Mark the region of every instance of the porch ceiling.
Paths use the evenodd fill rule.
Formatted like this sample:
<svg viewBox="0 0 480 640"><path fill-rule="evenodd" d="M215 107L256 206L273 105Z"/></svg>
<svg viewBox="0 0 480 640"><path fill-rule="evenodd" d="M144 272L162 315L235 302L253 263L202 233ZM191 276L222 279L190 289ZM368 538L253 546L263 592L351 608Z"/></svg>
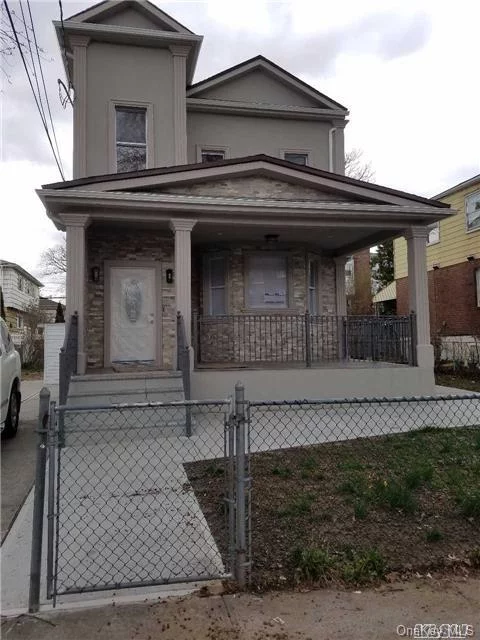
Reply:
<svg viewBox="0 0 480 640"><path fill-rule="evenodd" d="M313 248L317 248L329 253L341 255L374 245L387 239L401 235L404 231L401 227L397 229L385 229L380 226L367 228L350 226L340 227L303 227L282 226L281 224L259 225L219 224L213 224L198 222L192 232L192 242L193 246L210 245L218 245L236 243L245 243L261 245L266 245L265 235L275 235L279 237L273 242L280 247L291 243L307 245Z"/></svg>

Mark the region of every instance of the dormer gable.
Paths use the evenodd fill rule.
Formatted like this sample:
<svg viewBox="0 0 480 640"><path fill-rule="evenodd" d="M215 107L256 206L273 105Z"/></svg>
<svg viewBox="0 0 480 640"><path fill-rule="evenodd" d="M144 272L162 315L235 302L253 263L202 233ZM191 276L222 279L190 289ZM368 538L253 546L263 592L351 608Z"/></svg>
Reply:
<svg viewBox="0 0 480 640"><path fill-rule="evenodd" d="M140 29L151 29L174 33L192 34L192 32L176 20L147 0L107 0L91 8L78 13L70 17L68 21L83 23L98 24Z"/></svg>

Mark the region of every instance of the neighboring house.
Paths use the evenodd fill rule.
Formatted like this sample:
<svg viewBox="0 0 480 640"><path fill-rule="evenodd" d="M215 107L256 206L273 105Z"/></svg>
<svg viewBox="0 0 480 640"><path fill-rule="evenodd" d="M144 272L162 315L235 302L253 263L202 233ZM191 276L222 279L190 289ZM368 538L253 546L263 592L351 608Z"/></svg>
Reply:
<svg viewBox="0 0 480 640"><path fill-rule="evenodd" d="M435 224L430 229L427 245L428 286L430 305L430 323L432 339L441 338L443 342L464 342L474 344L480 337L480 174L439 194L435 198L453 207L454 215ZM403 313L408 311L407 291L408 287L406 244L403 239L397 239L394 244L395 256L395 275L398 312ZM448 358L448 353L444 353L442 358Z"/></svg>
<svg viewBox="0 0 480 640"><path fill-rule="evenodd" d="M47 298L40 297L39 302L39 309L46 323L54 323L57 315L58 302L54 300ZM66 306L62 305L64 311Z"/></svg>
<svg viewBox="0 0 480 640"><path fill-rule="evenodd" d="M260 55L194 84L193 79L202 39L151 3L108 0L55 25L66 69L74 85L74 180L44 186L37 192L56 227L67 232L67 320L78 311L78 374L154 369L177 370L177 311L195 364L191 378L193 398L226 397L239 377L246 383L250 397L289 397L367 395L401 395L433 392L433 351L430 345L426 291L425 244L427 226L451 215L447 204L344 176L344 133L348 112L345 107ZM368 323L369 334L384 346L375 352L362 348L359 331L348 324L344 273L347 256L402 233L407 236L410 260L415 267L409 309L417 314L416 328L405 325L404 339L395 357L388 355L389 343L382 324Z"/></svg>
<svg viewBox="0 0 480 640"><path fill-rule="evenodd" d="M0 260L0 286L3 292L5 310L6 314L6 321L15 343L19 344L22 340L25 329L25 322L28 310L34 307L38 307L39 301L39 289L43 286L42 283L20 266L12 262Z"/></svg>

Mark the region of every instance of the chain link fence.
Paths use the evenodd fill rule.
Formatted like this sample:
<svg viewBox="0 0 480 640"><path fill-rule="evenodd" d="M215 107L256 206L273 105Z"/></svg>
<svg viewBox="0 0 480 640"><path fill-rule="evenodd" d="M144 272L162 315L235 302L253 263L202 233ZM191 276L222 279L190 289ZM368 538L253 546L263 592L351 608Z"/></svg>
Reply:
<svg viewBox="0 0 480 640"><path fill-rule="evenodd" d="M439 568L455 559L476 565L480 553L480 395L422 398L329 400L285 402L249 402L248 409L251 486L249 532L251 543L251 584L256 588L290 586L304 580L356 584L382 577L388 573Z"/></svg>
<svg viewBox="0 0 480 640"><path fill-rule="evenodd" d="M225 434L231 409L230 401L204 402L187 402L82 408L62 407L55 409L56 423L63 430L52 435L51 450L50 464L56 463L56 486L52 485L49 498L49 515L57 515L53 549L54 566L50 574L49 595L200 580L229 576L231 569L226 526L218 540L213 537L192 486L192 479L204 475L221 476L223 487L214 509L226 519L229 484ZM184 434L187 416L193 430L190 438Z"/></svg>

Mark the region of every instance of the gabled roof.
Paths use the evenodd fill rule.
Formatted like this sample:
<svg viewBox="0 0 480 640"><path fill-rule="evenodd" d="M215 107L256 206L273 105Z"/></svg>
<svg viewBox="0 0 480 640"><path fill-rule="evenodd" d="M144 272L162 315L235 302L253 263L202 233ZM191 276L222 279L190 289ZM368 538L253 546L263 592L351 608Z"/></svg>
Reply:
<svg viewBox="0 0 480 640"><path fill-rule="evenodd" d="M74 22L100 22L109 17L130 8L134 9L154 22L161 28L165 28L169 31L179 33L194 34L190 30L152 3L147 0L105 0L95 5L72 16L68 20Z"/></svg>
<svg viewBox="0 0 480 640"><path fill-rule="evenodd" d="M448 204L409 193L356 179L312 167L298 165L279 158L275 158L264 154L259 154L240 158L235 158L207 163L198 163L148 169L138 171L100 175L43 185L42 189L55 190L65 190L102 183L110 183L107 190L113 189L133 191L146 188L140 182L147 178L152 178L152 186L155 182L154 177L171 176L172 180L180 178L189 179L189 173L203 173L206 177L215 177L215 171L230 166L233 170L238 166L244 174L250 164L257 172L259 165L275 174L275 167L286 169L300 179L310 177L324 179L331 189L342 190L342 185L354 187L357 194L379 201L383 194L387 200L395 197L439 208L449 208ZM118 182L118 188L112 185ZM282 173L277 168L277 174ZM161 181L166 184L165 180Z"/></svg>
<svg viewBox="0 0 480 640"><path fill-rule="evenodd" d="M188 87L187 92L187 98L201 98L203 92L220 86L235 79L254 71L261 70L268 74L273 76L288 86L316 101L321 108L327 108L344 111L344 115L348 115L348 109L344 106L311 86L262 55L261 54L222 71Z"/></svg>

